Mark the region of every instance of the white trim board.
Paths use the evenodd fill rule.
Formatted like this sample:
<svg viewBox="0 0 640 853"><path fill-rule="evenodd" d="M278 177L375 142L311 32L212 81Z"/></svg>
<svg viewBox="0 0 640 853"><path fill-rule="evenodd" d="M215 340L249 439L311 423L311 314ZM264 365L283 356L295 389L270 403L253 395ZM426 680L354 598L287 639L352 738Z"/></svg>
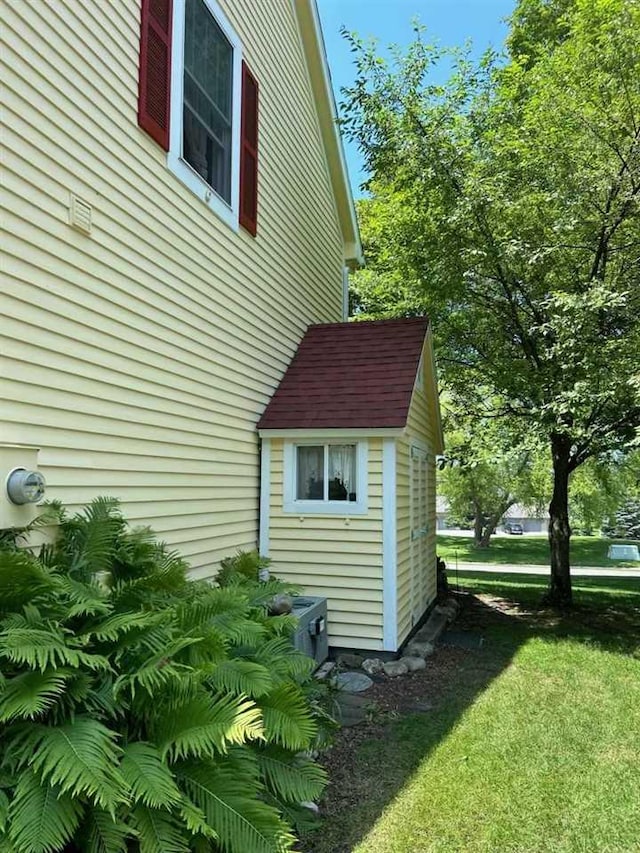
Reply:
<svg viewBox="0 0 640 853"><path fill-rule="evenodd" d="M398 437L404 433L404 427L398 428L295 428L285 429L267 428L259 429L258 433L261 438L283 438L292 440L299 439L315 439L319 440L347 438L363 440L367 438L382 437Z"/></svg>
<svg viewBox="0 0 640 853"><path fill-rule="evenodd" d="M269 439L263 439L261 445L261 466L260 495L259 522L259 554L264 557L269 557L270 539L270 499L271 495L270 491L271 477L271 443Z"/></svg>
<svg viewBox="0 0 640 853"><path fill-rule="evenodd" d="M383 465L382 475L383 499L383 651L397 652L398 642L397 617L397 525L396 502L396 443L394 439L386 439L383 444Z"/></svg>

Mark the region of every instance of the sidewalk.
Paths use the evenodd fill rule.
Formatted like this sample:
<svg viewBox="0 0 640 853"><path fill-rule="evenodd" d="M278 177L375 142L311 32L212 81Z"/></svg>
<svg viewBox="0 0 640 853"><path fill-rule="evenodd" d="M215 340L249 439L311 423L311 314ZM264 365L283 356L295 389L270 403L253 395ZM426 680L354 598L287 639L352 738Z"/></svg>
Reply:
<svg viewBox="0 0 640 853"><path fill-rule="evenodd" d="M520 565L459 562L457 567L460 572L465 571L495 573L541 575L548 575L550 571L549 566L533 565ZM640 568L621 568L587 567L579 566L570 568L572 577L632 578L640 579ZM454 574L456 569L455 560L447 560L447 570L450 576Z"/></svg>

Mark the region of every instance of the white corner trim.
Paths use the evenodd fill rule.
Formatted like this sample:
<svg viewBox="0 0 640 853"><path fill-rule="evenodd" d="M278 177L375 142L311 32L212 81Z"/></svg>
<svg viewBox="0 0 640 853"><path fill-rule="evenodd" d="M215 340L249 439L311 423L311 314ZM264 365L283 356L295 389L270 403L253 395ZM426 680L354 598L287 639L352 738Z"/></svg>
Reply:
<svg viewBox="0 0 640 853"><path fill-rule="evenodd" d="M397 526L396 503L396 443L394 439L386 439L383 444L383 466L382 474L383 496L383 651L396 652L398 636L397 627Z"/></svg>
<svg viewBox="0 0 640 853"><path fill-rule="evenodd" d="M348 439L363 440L376 437L398 437L403 434L405 427L379 428L363 428L278 428L263 428L258 430L259 436L263 438L282 438L290 440L304 439L313 440L320 444L323 440L341 439Z"/></svg>
<svg viewBox="0 0 640 853"><path fill-rule="evenodd" d="M357 500L353 502L347 501L313 500L297 500L295 496L297 476L296 465L296 447L305 444L327 444L316 439L308 439L295 442L289 441L285 442L283 453L283 512L300 516L311 515L336 516L343 517L347 516L364 515L368 514L368 444L367 440L358 442L356 448L356 462Z"/></svg>
<svg viewBox="0 0 640 853"><path fill-rule="evenodd" d="M270 486L271 470L271 443L270 439L263 439L261 446L261 470L260 493L259 524L259 554L264 557L269 557L270 535L270 504L271 490Z"/></svg>
<svg viewBox="0 0 640 853"><path fill-rule="evenodd" d="M242 45L234 29L216 0L203 0L233 49L232 136L231 159L231 199L229 204L216 193L209 185L182 157L183 117L184 40L185 20L185 0L173 0L172 40L171 51L171 82L170 143L167 158L168 167L182 183L202 201L214 213L224 221L235 231L239 231L239 190L241 103L242 91Z"/></svg>

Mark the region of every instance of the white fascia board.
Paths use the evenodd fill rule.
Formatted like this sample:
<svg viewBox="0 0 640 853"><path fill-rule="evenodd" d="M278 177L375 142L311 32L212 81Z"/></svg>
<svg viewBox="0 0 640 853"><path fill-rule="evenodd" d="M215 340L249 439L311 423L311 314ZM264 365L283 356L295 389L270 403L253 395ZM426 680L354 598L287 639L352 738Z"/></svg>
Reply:
<svg viewBox="0 0 640 853"><path fill-rule="evenodd" d="M386 439L383 444L383 469L382 473L383 497L383 651L396 652L398 645L397 616L397 525L396 502L396 441L392 439Z"/></svg>
<svg viewBox="0 0 640 853"><path fill-rule="evenodd" d="M379 437L387 438L398 437L403 434L405 428L326 428L270 429L258 429L259 437L265 438L308 439L331 439L350 438L359 439Z"/></svg>
<svg viewBox="0 0 640 853"><path fill-rule="evenodd" d="M271 444L269 439L262 439L261 448L261 469L260 492L259 523L259 554L264 557L269 557L270 533L270 507L271 449Z"/></svg>
<svg viewBox="0 0 640 853"><path fill-rule="evenodd" d="M354 268L365 266L358 223L339 126L337 107L333 90L324 39L316 0L292 0L297 15L317 106L327 157L330 175L334 184L334 193L342 197L341 209L347 214L339 217L343 224L344 249L345 261ZM317 103L320 99L327 108Z"/></svg>

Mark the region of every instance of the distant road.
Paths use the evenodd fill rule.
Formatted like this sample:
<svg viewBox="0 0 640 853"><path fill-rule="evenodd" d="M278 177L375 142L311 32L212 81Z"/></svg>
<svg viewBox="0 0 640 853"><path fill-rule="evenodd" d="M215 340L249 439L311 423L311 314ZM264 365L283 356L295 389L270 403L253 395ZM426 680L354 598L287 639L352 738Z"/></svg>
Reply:
<svg viewBox="0 0 640 853"><path fill-rule="evenodd" d="M549 575L549 566L533 565L509 565L463 562L458 562L458 571L467 571L493 573L504 573L538 575ZM640 568L611 568L578 566L571 569L572 576L612 578L640 578ZM455 560L447 560L447 569L450 574L455 572Z"/></svg>

